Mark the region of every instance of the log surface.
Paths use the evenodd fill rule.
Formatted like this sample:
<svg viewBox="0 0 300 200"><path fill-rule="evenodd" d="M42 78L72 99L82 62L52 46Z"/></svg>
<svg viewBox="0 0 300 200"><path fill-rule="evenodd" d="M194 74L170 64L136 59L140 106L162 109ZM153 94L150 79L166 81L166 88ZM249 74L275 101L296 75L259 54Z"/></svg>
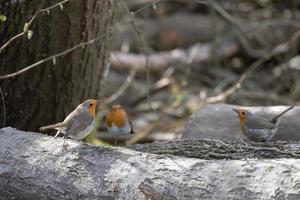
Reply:
<svg viewBox="0 0 300 200"><path fill-rule="evenodd" d="M155 199L300 199L300 180L294 177L300 177L300 161L292 156L277 152L277 158L269 159L255 158L238 160L234 159L192 158L184 157L188 149L191 155L202 147L214 151L218 149L237 148L239 144L231 144L218 141L189 141L181 141L165 144L138 145L128 146L139 150L139 151L119 147L93 146L70 140L67 141L70 146L67 151L61 151L63 141L60 137L56 139L37 133L22 132L12 128L5 128L0 130L0 181L0 199L128 199L132 200ZM174 151L179 148L182 152L180 156L165 154L165 155L142 152L140 150L163 149L169 146ZM283 151L289 151L296 155L300 144L277 143L277 148ZM191 147L199 146L198 149L191 149ZM245 149L241 148L240 155ZM203 155L208 153L203 150ZM254 147L259 148L259 144Z"/></svg>

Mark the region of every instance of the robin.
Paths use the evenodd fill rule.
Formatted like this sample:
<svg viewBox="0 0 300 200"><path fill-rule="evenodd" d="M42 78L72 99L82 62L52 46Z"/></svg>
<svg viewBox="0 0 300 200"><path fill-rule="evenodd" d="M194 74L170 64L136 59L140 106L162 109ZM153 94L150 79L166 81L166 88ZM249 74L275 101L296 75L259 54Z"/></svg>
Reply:
<svg viewBox="0 0 300 200"><path fill-rule="evenodd" d="M97 104L100 100L90 99L82 103L72 112L67 116L63 122L60 122L55 124L42 127L39 129L42 131L49 129L54 129L58 130L55 136L54 135L55 139L60 133L64 133L64 139L66 138L69 137L76 140L80 140L84 138L91 132L94 127L96 113L95 112ZM65 143L65 139L64 141L63 148L63 150L67 149L68 145L66 144Z"/></svg>
<svg viewBox="0 0 300 200"><path fill-rule="evenodd" d="M244 134L250 141L257 142L267 142L271 140L277 132L279 123L282 115L290 110L295 106L291 106L285 110L271 119L267 119L257 115L255 115L246 110L241 108L237 109L233 109L238 115L240 121L240 125L241 129Z"/></svg>
<svg viewBox="0 0 300 200"><path fill-rule="evenodd" d="M133 134L135 133L133 129L132 124L127 115L125 111L121 105L113 105L110 110L107 114L105 118L105 123L107 130L111 133L121 135L128 135Z"/></svg>

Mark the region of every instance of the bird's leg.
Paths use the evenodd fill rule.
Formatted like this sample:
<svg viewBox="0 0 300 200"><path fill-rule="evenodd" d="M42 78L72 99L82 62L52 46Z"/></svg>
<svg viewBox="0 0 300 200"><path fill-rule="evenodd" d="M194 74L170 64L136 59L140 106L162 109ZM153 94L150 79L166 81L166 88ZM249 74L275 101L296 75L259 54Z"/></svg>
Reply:
<svg viewBox="0 0 300 200"><path fill-rule="evenodd" d="M240 137L240 142L246 146L252 146L246 142L241 138L243 137Z"/></svg>
<svg viewBox="0 0 300 200"><path fill-rule="evenodd" d="M241 134L239 134L240 137L239 138L240 142L246 146L250 146L248 145L252 146L243 140L243 135Z"/></svg>
<svg viewBox="0 0 300 200"><path fill-rule="evenodd" d="M55 138L62 132L59 131L59 129L54 137Z"/></svg>
<svg viewBox="0 0 300 200"><path fill-rule="evenodd" d="M238 139L240 140L240 142L247 146L247 144L242 138Z"/></svg>
<svg viewBox="0 0 300 200"><path fill-rule="evenodd" d="M62 151L63 151L67 150L69 146L66 142L66 140L67 139L63 138L63 144Z"/></svg>
<svg viewBox="0 0 300 200"><path fill-rule="evenodd" d="M118 135L114 141L114 146L118 146L117 145L119 139L119 136Z"/></svg>

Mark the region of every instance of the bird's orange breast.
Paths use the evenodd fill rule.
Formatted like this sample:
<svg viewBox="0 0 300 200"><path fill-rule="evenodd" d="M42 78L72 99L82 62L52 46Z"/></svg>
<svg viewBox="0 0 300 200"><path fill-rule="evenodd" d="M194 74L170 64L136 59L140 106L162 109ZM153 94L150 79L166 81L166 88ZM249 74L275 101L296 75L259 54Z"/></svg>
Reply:
<svg viewBox="0 0 300 200"><path fill-rule="evenodd" d="M89 103L88 111L91 115L95 117L96 115L96 109L97 101L96 100L92 100L90 104Z"/></svg>
<svg viewBox="0 0 300 200"><path fill-rule="evenodd" d="M119 110L113 111L115 110L111 111L107 114L106 119L106 123L108 127L111 127L113 124L118 127L124 127L126 119L126 115L125 111L121 110Z"/></svg>

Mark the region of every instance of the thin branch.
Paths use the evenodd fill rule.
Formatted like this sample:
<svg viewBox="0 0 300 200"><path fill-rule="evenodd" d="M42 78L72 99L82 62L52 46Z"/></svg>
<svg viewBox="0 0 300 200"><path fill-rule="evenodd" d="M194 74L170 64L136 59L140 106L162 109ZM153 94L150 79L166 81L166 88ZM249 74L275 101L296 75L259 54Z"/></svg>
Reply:
<svg viewBox="0 0 300 200"><path fill-rule="evenodd" d="M1 100L3 104L3 127L5 127L6 121L6 108L4 96L3 92L0 86Z"/></svg>
<svg viewBox="0 0 300 200"><path fill-rule="evenodd" d="M232 87L216 96L210 97L205 100L206 103L211 103L218 102L226 98L238 90L241 86L241 85L247 77L250 74L258 67L265 62L271 58L273 56L270 54L258 60L248 67L246 71L241 75L239 79Z"/></svg>
<svg viewBox="0 0 300 200"><path fill-rule="evenodd" d="M61 52L48 57L26 67L16 72L5 75L0 76L0 80L14 77L19 75L30 70L39 65L48 61L67 54L78 48L92 44L97 41L102 39L107 36L106 35L106 34L103 35L98 37L87 41L85 42L80 43L76 45L71 48L68 49Z"/></svg>
<svg viewBox="0 0 300 200"><path fill-rule="evenodd" d="M264 63L273 57L279 55L280 53L284 53L291 49L292 47L300 37L300 30L293 34L293 35L287 42L280 44L276 47L273 50L273 51L258 60L248 67L245 72L241 75L238 81L231 87L225 91L215 96L206 98L204 103L213 103L218 102L223 100L234 93L235 92L241 87L241 85L252 72Z"/></svg>
<svg viewBox="0 0 300 200"><path fill-rule="evenodd" d="M21 37L28 32L31 25L38 15L40 13L48 11L51 9L52 9L68 2L72 0L64 0L58 3L44 9L41 9L42 5L44 4L45 0L41 0L43 1L41 2L38 9L27 24L26 26L27 26L26 30L22 30L24 31L14 36L7 41L0 49L0 54L4 48L5 49L8 46L15 40L20 37Z"/></svg>
<svg viewBox="0 0 300 200"><path fill-rule="evenodd" d="M157 0L153 2L145 5L138 9L133 12L135 14L136 14L151 6L160 2L162 0Z"/></svg>
<svg viewBox="0 0 300 200"><path fill-rule="evenodd" d="M237 38L244 48L249 55L255 58L259 58L266 54L266 50L262 50L254 49L250 43L248 37L247 38L248 32L250 30L244 30L244 29L240 24L238 20L231 15L217 3L213 0L204 2L205 1L199 0L193 0L197 3L205 4L213 8L219 15L223 20L229 24L233 32L236 34ZM254 32L255 35L257 40L262 44L266 43L265 42L265 41L261 39L260 35L256 35L256 32Z"/></svg>
<svg viewBox="0 0 300 200"><path fill-rule="evenodd" d="M20 70L16 72L5 75L0 76L0 80L14 77L19 75L34 68L35 67L43 63L56 58L64 55L71 52L76 49L81 47L87 45L94 43L94 42L104 38L105 36L106 38L106 34L95 38L78 44L69 49L65 50L61 52L48 57L39 61ZM39 12L41 12L40 8L35 14L31 20L30 19L29 25L31 24L36 17ZM13 40L10 40L6 46L11 42L25 33L23 32L22 34L17 37L15 36ZM141 34L141 37L144 45L146 44ZM129 11L127 7L126 7L128 11L129 16L133 15L129 12ZM53 8L57 6L58 5L53 5L55 6L50 6ZM1 53L2 48L6 48L2 46L0 50ZM50 9L50 7L49 7L45 9ZM135 24L134 20L133 23ZM137 28L136 24L135 27ZM40 7L42 5L41 3ZM147 67L147 62L146 65ZM42 0L44 1L46 0ZM64 2L66 2L65 0ZM61 1L60 3L62 3Z"/></svg>
<svg viewBox="0 0 300 200"><path fill-rule="evenodd" d="M36 18L40 12L41 8L45 1L46 0L42 0L37 11L35 13L27 24L27 25L25 23L24 27L25 25L28 27L20 33L16 35L10 39L3 45L2 45L0 49L0 53L11 43L18 38L22 36L28 32L31 25Z"/></svg>
<svg viewBox="0 0 300 200"><path fill-rule="evenodd" d="M106 99L105 98L105 103L103 104L108 104L114 101L124 94L124 93L129 86L130 86L133 81L136 74L137 70L138 69L134 68L130 71L130 73L126 79L126 80L118 90L112 95Z"/></svg>
<svg viewBox="0 0 300 200"><path fill-rule="evenodd" d="M45 12L59 6L60 8L61 6L62 5L72 0L64 0L51 6L40 10L40 12Z"/></svg>
<svg viewBox="0 0 300 200"><path fill-rule="evenodd" d="M137 25L135 21L134 16L135 13L131 13L124 0L121 0L121 4L128 14L133 27L138 35L143 47L143 52L146 56L145 69L146 67L146 85L147 97L147 101L149 105L149 107L153 110L155 110L152 105L150 99L150 71L148 63L149 63L148 54L148 49L147 44L143 35L141 31ZM144 8L146 8L145 6Z"/></svg>

